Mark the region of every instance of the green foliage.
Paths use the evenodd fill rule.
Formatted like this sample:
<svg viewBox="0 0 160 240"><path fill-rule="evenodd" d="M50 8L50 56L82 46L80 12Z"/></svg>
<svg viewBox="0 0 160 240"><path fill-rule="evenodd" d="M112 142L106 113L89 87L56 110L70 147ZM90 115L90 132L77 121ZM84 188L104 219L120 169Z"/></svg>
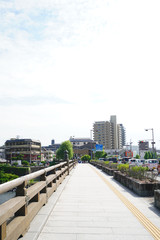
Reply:
<svg viewBox="0 0 160 240"><path fill-rule="evenodd" d="M157 159L158 157L157 153L155 153L157 152L153 153L153 159Z"/></svg>
<svg viewBox="0 0 160 240"><path fill-rule="evenodd" d="M29 187L33 185L39 181L35 179L31 179L33 180L29 180L27 186Z"/></svg>
<svg viewBox="0 0 160 240"><path fill-rule="evenodd" d="M37 166L37 164L35 163L31 163L30 166Z"/></svg>
<svg viewBox="0 0 160 240"><path fill-rule="evenodd" d="M64 159L65 157L65 153L66 149L68 151L68 155L69 159L72 159L73 157L73 147L70 141L69 140L64 142L63 142L58 150L57 149L56 155L57 159Z"/></svg>
<svg viewBox="0 0 160 240"><path fill-rule="evenodd" d="M23 162L22 160L22 164L25 166L29 166L30 165L29 162L24 160Z"/></svg>
<svg viewBox="0 0 160 240"><path fill-rule="evenodd" d="M46 162L47 161L42 161L40 162L44 165L42 166L45 166Z"/></svg>
<svg viewBox="0 0 160 240"><path fill-rule="evenodd" d="M136 159L140 159L140 157L138 153L136 156Z"/></svg>
<svg viewBox="0 0 160 240"><path fill-rule="evenodd" d="M107 153L105 151L102 158L106 158L107 157Z"/></svg>
<svg viewBox="0 0 160 240"><path fill-rule="evenodd" d="M129 164L119 164L117 167L117 169L123 173L127 173L129 169Z"/></svg>
<svg viewBox="0 0 160 240"><path fill-rule="evenodd" d="M103 151L96 151L95 156L96 159L103 158L105 158L107 155L107 153Z"/></svg>
<svg viewBox="0 0 160 240"><path fill-rule="evenodd" d="M111 163L110 166L110 168L115 169L117 169L118 164L116 163Z"/></svg>
<svg viewBox="0 0 160 240"><path fill-rule="evenodd" d="M84 161L90 161L91 159L92 158L88 155L85 155L81 157L81 160Z"/></svg>
<svg viewBox="0 0 160 240"><path fill-rule="evenodd" d="M1 170L0 173L0 184L13 180L17 178L18 178L18 176L14 174L5 173L5 172Z"/></svg>
<svg viewBox="0 0 160 240"><path fill-rule="evenodd" d="M14 166L16 167L18 164L18 162L15 162L11 165Z"/></svg>
<svg viewBox="0 0 160 240"><path fill-rule="evenodd" d="M148 169L147 167L137 166L129 166L129 164L119 164L117 167L118 170L130 177L137 178L135 179L143 180L145 178L145 174Z"/></svg>
<svg viewBox="0 0 160 240"><path fill-rule="evenodd" d="M4 173L9 173L14 174L19 176L23 176L30 173L30 168L28 167L15 167L11 166L8 164L0 164L0 171L4 171Z"/></svg>
<svg viewBox="0 0 160 240"><path fill-rule="evenodd" d="M156 159L157 157L157 153L155 153L148 151L149 152L145 152L144 158L147 159Z"/></svg>
<svg viewBox="0 0 160 240"><path fill-rule="evenodd" d="M105 166L106 165L109 165L109 161L104 161Z"/></svg>
<svg viewBox="0 0 160 240"><path fill-rule="evenodd" d="M17 156L17 160L23 160L24 156L23 154L20 154Z"/></svg>
<svg viewBox="0 0 160 240"><path fill-rule="evenodd" d="M149 159L148 152L145 152L144 159Z"/></svg>
<svg viewBox="0 0 160 240"><path fill-rule="evenodd" d="M145 178L145 172L149 169L147 167L137 166L133 166L131 167L130 168L128 174L129 176L137 179L142 180Z"/></svg>

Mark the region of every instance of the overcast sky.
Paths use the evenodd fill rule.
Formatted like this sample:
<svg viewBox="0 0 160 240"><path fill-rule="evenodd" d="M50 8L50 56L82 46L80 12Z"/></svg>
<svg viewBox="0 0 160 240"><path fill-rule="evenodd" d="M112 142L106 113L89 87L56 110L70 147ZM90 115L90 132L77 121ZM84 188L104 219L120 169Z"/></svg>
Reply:
<svg viewBox="0 0 160 240"><path fill-rule="evenodd" d="M66 0L0 0L0 122L0 146L7 140L18 135L22 138L33 138L41 141L42 145L49 145L52 138L58 143L67 140L72 136L79 137L89 137L95 121L105 121L110 119L110 115L117 115L117 122L123 124L126 129L127 142L132 141L135 146L139 140L152 138L151 131L145 133L144 128L154 128L156 147L160 149L160 95L160 0L154 0Z"/></svg>

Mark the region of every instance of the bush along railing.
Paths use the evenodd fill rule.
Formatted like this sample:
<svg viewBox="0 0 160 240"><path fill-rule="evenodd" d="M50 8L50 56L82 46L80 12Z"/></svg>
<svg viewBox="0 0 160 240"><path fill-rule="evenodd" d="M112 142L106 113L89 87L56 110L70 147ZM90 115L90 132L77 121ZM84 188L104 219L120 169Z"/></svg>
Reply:
<svg viewBox="0 0 160 240"><path fill-rule="evenodd" d="M157 174L156 170L154 173L154 171L150 171L149 172L148 167L137 166L133 166L128 164L119 164L117 167L118 170L122 173L129 177L131 177L135 179L143 180L147 182L155 182L156 180Z"/></svg>
<svg viewBox="0 0 160 240"><path fill-rule="evenodd" d="M61 183L75 165L77 163L73 160L67 161L61 163L27 175L16 179L6 183L0 185L0 194L4 193L13 189L16 188L16 197L15 197L0 205L0 240L15 240L25 233L29 226L32 220L38 212L42 206L46 204L48 199Z"/></svg>
<svg viewBox="0 0 160 240"><path fill-rule="evenodd" d="M157 190L155 189L160 188L160 184L156 181L155 177L154 172L150 173L149 171L148 173L148 168L139 166L129 166L129 164L122 164L118 165L118 170L120 171L114 172L114 177L116 180L136 193L140 196L154 196L154 190Z"/></svg>
<svg viewBox="0 0 160 240"><path fill-rule="evenodd" d="M96 160L92 160L91 163L93 165L97 167L106 173L111 176L113 176L113 172L115 171L119 171L117 169L118 164L116 163L111 162L107 161Z"/></svg>
<svg viewBox="0 0 160 240"><path fill-rule="evenodd" d="M115 180L116 180L140 196L154 196L154 190L159 189L160 189L160 182L159 184L157 180L156 182L156 174L154 171L150 172L149 173L148 168L139 166L132 166L128 164L117 164L110 162L106 162L98 160L93 160L92 159L91 164L97 167L109 175L114 176ZM159 206L159 190L156 195L158 200L156 200L156 206Z"/></svg>

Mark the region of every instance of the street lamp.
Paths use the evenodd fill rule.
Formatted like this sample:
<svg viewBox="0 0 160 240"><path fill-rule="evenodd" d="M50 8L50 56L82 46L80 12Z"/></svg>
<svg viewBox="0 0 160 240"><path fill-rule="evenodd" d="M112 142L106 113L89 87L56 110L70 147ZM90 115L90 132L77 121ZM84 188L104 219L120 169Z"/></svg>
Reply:
<svg viewBox="0 0 160 240"><path fill-rule="evenodd" d="M154 139L154 129L153 128L149 128L144 130L147 131L151 130L152 132L152 143L151 141L152 147L152 151L155 152L154 145L155 144Z"/></svg>

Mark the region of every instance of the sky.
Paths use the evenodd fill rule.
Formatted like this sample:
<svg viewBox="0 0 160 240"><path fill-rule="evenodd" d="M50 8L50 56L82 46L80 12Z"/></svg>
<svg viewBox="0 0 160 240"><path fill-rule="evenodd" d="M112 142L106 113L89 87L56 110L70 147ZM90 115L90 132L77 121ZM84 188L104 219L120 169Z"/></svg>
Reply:
<svg viewBox="0 0 160 240"><path fill-rule="evenodd" d="M153 128L156 146L160 150L160 116L159 101L160 83L160 0L154 0L67 0L0 0L0 117L0 145L3 145L6 140L15 137L36 139L41 141L42 145L49 145L54 138L57 144L67 140L71 137L90 137L94 121L108 121L111 115L117 115L117 123L122 123L126 129L127 143L131 141L137 146L139 140L152 140L152 131L145 132L144 128Z"/></svg>

